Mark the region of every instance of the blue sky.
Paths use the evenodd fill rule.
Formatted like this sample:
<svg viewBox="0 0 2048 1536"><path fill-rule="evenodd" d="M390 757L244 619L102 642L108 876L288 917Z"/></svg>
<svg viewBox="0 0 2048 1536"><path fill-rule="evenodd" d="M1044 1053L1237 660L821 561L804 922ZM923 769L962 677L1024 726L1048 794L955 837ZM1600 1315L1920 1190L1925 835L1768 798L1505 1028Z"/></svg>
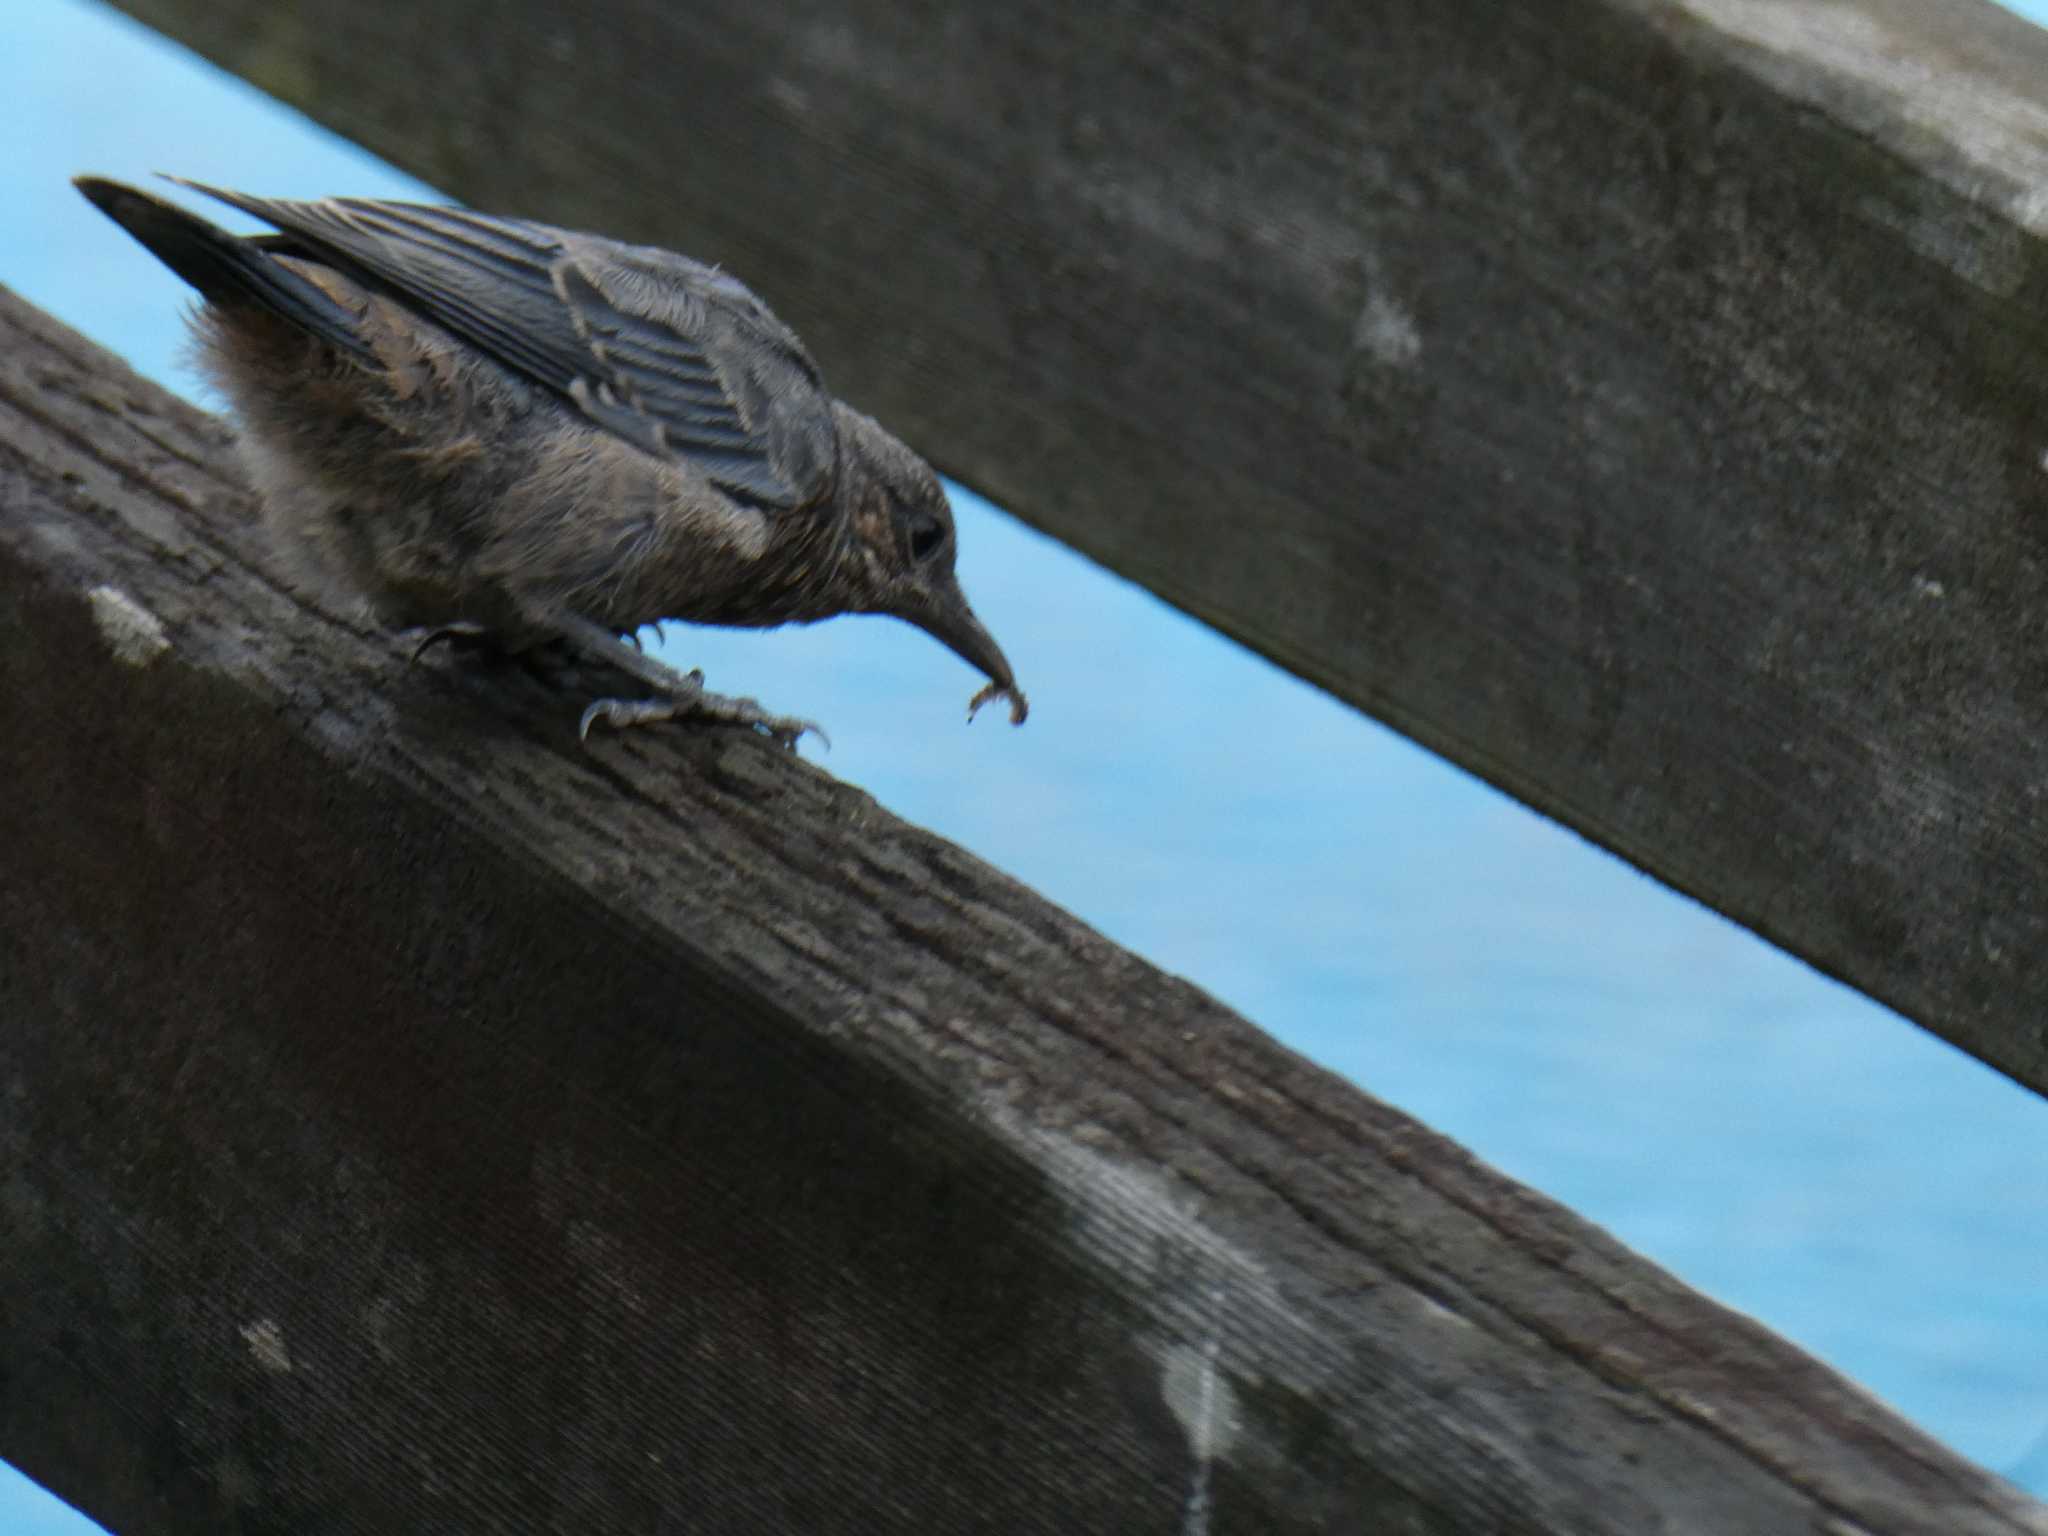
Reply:
<svg viewBox="0 0 2048 1536"><path fill-rule="evenodd" d="M1012 732L995 709L961 724L975 676L927 638L886 620L852 620L765 636L670 630L676 656L720 686L823 721L835 741L824 766L1012 872L1158 964L1188 976L1298 1048L1613 1230L1634 1247L1812 1349L1967 1454L2048 1488L2048 1108L1986 1070L965 494L959 495L963 582L1034 699L1030 724ZM177 363L183 290L67 186L84 169L137 179L158 168L277 194L433 194L86 0L53 0L11 17L0 88L20 133L0 161L0 279L178 388L194 388ZM93 1527L0 1468L0 1528L17 1536L74 1536Z"/></svg>

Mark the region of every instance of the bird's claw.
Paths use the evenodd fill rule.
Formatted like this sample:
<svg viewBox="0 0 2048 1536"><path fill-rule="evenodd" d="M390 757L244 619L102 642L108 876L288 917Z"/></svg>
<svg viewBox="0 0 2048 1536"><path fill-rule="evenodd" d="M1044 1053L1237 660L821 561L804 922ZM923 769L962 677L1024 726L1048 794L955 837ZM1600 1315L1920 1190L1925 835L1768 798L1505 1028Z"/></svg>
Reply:
<svg viewBox="0 0 2048 1536"><path fill-rule="evenodd" d="M667 697L632 700L609 698L596 700L584 710L579 723L579 739L587 741L590 728L600 720L615 730L695 716L719 723L738 725L760 732L791 752L805 733L814 734L830 750L829 735L816 723L799 718L769 714L756 700L714 694L704 689L702 671L692 671L684 680L691 685L690 691Z"/></svg>
<svg viewBox="0 0 2048 1536"><path fill-rule="evenodd" d="M490 631L483 625L469 621L457 621L448 624L427 628L415 644L409 662L416 665L436 646L446 644L456 649L469 650L490 649L495 643Z"/></svg>
<svg viewBox="0 0 2048 1536"><path fill-rule="evenodd" d="M828 733L816 722L797 717L764 715L759 720L750 722L786 750L794 751L801 738L807 734L815 736L827 752L831 750L832 744Z"/></svg>

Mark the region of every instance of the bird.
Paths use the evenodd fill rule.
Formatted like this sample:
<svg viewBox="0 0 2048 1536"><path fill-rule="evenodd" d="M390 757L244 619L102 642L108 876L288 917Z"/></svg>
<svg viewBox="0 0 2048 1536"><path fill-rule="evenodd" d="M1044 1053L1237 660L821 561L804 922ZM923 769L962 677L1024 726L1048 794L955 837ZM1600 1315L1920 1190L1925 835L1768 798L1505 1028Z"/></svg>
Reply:
<svg viewBox="0 0 2048 1536"><path fill-rule="evenodd" d="M73 185L201 296L191 317L201 369L230 404L267 527L297 578L375 624L420 638L415 655L440 642L518 656L554 642L608 660L653 691L653 697L595 699L583 713L578 734L696 716L751 728L790 748L816 725L705 688L702 672L676 673L626 640L664 619L750 628L812 622L851 612L890 614L926 631L988 677L967 714L1000 697L1021 725L1029 705L1002 650L972 610L955 575L956 531L946 493L928 462L871 418L832 395L806 346L749 288L721 269L664 249L455 206L343 197L304 201L255 196L166 175L165 180L261 219L274 233L236 236L170 199L106 177L79 175Z"/></svg>

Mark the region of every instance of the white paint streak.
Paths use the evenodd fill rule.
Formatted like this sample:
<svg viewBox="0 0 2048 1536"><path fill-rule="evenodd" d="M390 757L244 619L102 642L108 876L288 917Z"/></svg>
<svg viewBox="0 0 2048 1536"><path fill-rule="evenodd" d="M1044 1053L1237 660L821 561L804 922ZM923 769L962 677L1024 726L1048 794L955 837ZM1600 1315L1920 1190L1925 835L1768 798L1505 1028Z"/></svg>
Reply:
<svg viewBox="0 0 2048 1536"><path fill-rule="evenodd" d="M1235 1308L1253 1314L1266 1326L1290 1326L1293 1314L1262 1263L1202 1221L1196 1201L1154 1166L1122 1160L1071 1136L1020 1124L1001 1102L988 1101L987 1118L1014 1137L1064 1197L1076 1245L1150 1299L1151 1327L1137 1342L1157 1365L1160 1397L1185 1434L1194 1466L1182 1513L1182 1536L1209 1536L1214 1518L1213 1467L1216 1460L1260 1453L1223 1363L1224 1325ZM1241 1386L1249 1367L1242 1352L1231 1363Z"/></svg>
<svg viewBox="0 0 2048 1536"><path fill-rule="evenodd" d="M1414 321L1407 311L1389 296L1376 291L1366 302L1354 327L1353 345L1381 364L1392 366L1404 366L1413 362L1421 353L1422 341Z"/></svg>
<svg viewBox="0 0 2048 1536"><path fill-rule="evenodd" d="M134 667L146 667L170 648L170 642L161 621L125 593L109 585L93 587L88 594L92 614L101 636L117 660Z"/></svg>
<svg viewBox="0 0 2048 1536"><path fill-rule="evenodd" d="M1222 1346L1220 1332L1201 1346L1175 1345L1162 1352L1162 1396L1189 1437L1190 1447L1198 1458L1205 1461L1228 1453L1240 1430L1234 1393L1217 1368Z"/></svg>
<svg viewBox="0 0 2048 1536"><path fill-rule="evenodd" d="M812 104L810 94L796 81L780 76L772 76L768 81L767 92L771 100L789 116L800 118L810 114Z"/></svg>
<svg viewBox="0 0 2048 1536"><path fill-rule="evenodd" d="M266 1370L278 1373L289 1373L295 1368L286 1347L281 1329L274 1320L261 1319L241 1326L239 1332L257 1363Z"/></svg>
<svg viewBox="0 0 2048 1536"><path fill-rule="evenodd" d="M1197 1443L1194 1470L1189 1496L1184 1512L1183 1529L1187 1536L1208 1536L1211 1504L1210 1491L1212 1460L1205 1443ZM1207 1361L1202 1379L1201 1420L1197 1427L1201 1432L1199 1440L1205 1442L1212 1408L1215 1374L1213 1354Z"/></svg>
<svg viewBox="0 0 2048 1536"><path fill-rule="evenodd" d="M1163 1352L1161 1396L1188 1438L1193 1467L1181 1528L1184 1536L1209 1536L1213 1506L1211 1489L1213 1461L1228 1454L1239 1433L1240 1419L1235 1394L1219 1369L1222 1339L1220 1332L1213 1332L1201 1348L1175 1344ZM1211 1293L1219 1323L1224 1305L1224 1292L1220 1286Z"/></svg>

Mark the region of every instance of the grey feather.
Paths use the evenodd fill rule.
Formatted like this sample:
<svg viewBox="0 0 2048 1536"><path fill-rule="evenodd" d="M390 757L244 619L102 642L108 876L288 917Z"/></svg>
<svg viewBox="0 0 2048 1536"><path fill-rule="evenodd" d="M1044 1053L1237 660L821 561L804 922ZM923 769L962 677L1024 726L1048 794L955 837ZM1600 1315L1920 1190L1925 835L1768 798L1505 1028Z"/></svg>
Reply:
<svg viewBox="0 0 2048 1536"><path fill-rule="evenodd" d="M708 266L671 252L459 209L351 198L304 202L262 198L169 178L271 223L294 240L297 253L331 266L392 297L478 351L575 404L606 428L651 454L691 456L715 484L767 507L794 508L814 498L829 467L829 444L816 428L828 401L819 371L799 340L750 291Z"/></svg>

